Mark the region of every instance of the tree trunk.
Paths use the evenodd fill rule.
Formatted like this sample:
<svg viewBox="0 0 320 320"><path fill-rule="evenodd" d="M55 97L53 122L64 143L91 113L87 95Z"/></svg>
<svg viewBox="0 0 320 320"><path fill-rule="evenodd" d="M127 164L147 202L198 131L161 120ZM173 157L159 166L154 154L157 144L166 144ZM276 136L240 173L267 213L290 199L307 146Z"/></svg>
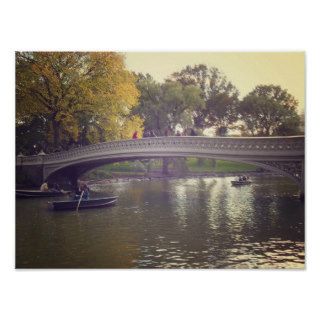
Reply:
<svg viewBox="0 0 320 320"><path fill-rule="evenodd" d="M54 119L52 119L53 136L53 144L55 149L59 148L60 144L60 127L59 122Z"/></svg>

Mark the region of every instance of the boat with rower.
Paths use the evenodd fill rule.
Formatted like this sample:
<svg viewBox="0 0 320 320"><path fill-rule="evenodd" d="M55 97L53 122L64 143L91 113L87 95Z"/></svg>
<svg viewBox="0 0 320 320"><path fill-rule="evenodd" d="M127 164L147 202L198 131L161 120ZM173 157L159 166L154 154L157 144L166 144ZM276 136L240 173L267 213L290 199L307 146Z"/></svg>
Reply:
<svg viewBox="0 0 320 320"><path fill-rule="evenodd" d="M52 202L53 211L54 210L62 211L65 210L76 210L96 208L109 207L115 205L117 201L118 196L113 196L111 197L100 198L84 200L86 199L84 199L80 201L78 200L66 201L56 201Z"/></svg>
<svg viewBox="0 0 320 320"><path fill-rule="evenodd" d="M70 191L48 191L32 190L16 190L16 197L19 198L30 198L49 197L57 197L61 196L68 195L72 192Z"/></svg>
<svg viewBox="0 0 320 320"><path fill-rule="evenodd" d="M250 185L252 182L253 181L247 180L242 181L234 180L230 182L232 183L231 184L234 186L237 186Z"/></svg>

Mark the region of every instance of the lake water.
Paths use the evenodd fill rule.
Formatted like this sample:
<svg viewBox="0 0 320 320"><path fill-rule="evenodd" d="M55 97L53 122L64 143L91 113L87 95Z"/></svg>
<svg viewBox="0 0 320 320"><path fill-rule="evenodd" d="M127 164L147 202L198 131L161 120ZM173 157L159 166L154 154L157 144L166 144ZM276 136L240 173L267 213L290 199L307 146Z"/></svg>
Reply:
<svg viewBox="0 0 320 320"><path fill-rule="evenodd" d="M218 178L165 179L146 181L131 181L92 186L91 198L113 194L120 196L117 205L110 208L93 209L76 212L54 212L48 208L48 202L53 199L16 199L16 268L300 268L304 268L304 203L298 199L299 190L289 179L280 177L255 177L251 186L233 187L230 182L232 178Z"/></svg>

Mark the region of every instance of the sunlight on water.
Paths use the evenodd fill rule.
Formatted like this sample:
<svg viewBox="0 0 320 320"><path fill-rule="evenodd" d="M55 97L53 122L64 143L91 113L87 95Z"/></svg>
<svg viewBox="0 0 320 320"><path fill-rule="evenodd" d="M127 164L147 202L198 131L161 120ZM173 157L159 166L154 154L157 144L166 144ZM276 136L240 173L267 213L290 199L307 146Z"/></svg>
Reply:
<svg viewBox="0 0 320 320"><path fill-rule="evenodd" d="M17 200L16 229L16 267L110 268L304 268L304 206L297 196L298 188L285 178L276 177L254 178L252 186L232 187L230 182L233 178L173 179L164 179L148 181L128 181L104 185L96 185L91 188L96 191L91 197L109 194L119 194L118 205L114 207L76 212L55 212L48 210L48 199L26 200Z"/></svg>

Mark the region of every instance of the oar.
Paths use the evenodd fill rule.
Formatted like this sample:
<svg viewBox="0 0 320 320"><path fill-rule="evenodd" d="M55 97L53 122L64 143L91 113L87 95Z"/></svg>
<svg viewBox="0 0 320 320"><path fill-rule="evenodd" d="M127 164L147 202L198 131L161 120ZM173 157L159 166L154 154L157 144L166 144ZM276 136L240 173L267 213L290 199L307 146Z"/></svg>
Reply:
<svg viewBox="0 0 320 320"><path fill-rule="evenodd" d="M84 191L81 192L83 193L81 193L79 201L77 207L76 211L78 211L80 203L81 202Z"/></svg>

